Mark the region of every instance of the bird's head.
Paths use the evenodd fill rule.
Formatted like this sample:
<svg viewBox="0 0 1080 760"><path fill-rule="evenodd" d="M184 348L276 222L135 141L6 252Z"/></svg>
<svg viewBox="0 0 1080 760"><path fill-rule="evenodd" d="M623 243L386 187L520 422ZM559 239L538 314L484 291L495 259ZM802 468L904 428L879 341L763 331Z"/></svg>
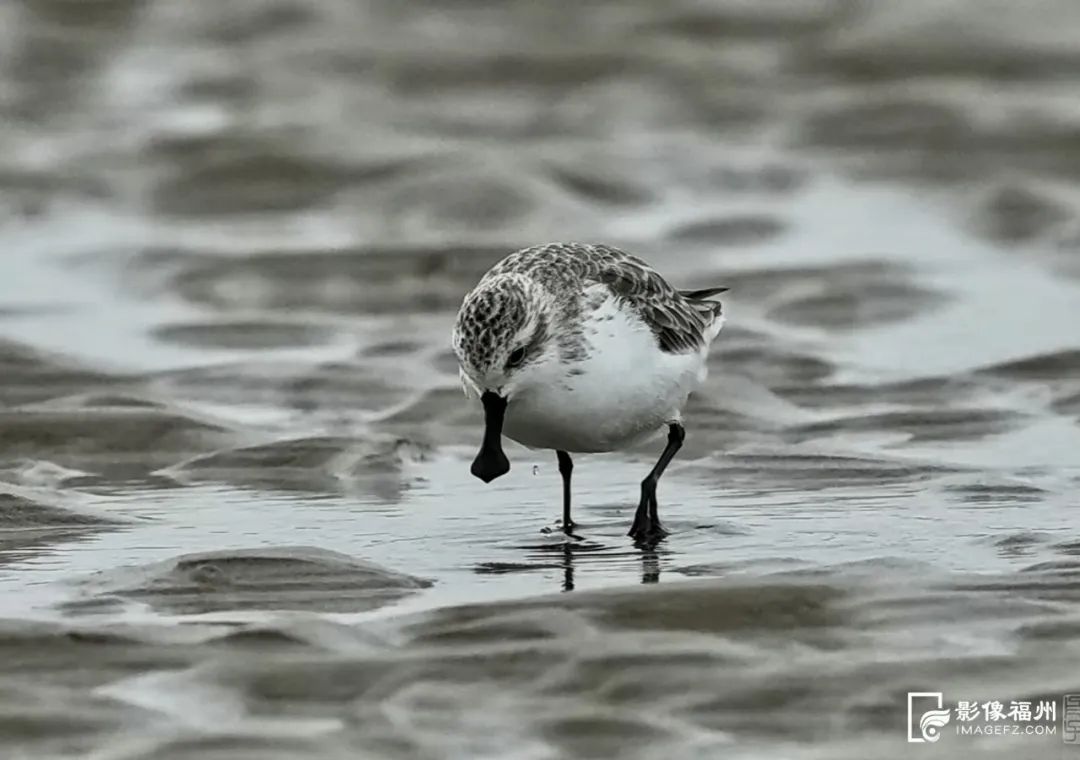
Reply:
<svg viewBox="0 0 1080 760"><path fill-rule="evenodd" d="M510 467L501 446L502 425L507 405L529 389L545 382L543 369L558 358L549 332L552 318L552 302L540 285L519 274L507 273L486 279L467 295L458 314L453 334L453 347L460 365L463 382L467 390L480 397L485 413L485 435L481 449L472 467L472 473L487 483L506 473Z"/></svg>

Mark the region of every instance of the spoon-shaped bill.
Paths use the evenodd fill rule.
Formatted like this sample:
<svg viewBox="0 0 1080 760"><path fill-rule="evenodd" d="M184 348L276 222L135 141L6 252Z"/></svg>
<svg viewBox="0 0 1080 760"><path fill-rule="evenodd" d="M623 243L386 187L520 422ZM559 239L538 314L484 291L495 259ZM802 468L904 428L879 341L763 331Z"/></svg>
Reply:
<svg viewBox="0 0 1080 760"><path fill-rule="evenodd" d="M471 473L487 484L510 471L510 464L502 448L501 439L507 400L489 390L481 395L485 416L485 428L481 447L471 467Z"/></svg>

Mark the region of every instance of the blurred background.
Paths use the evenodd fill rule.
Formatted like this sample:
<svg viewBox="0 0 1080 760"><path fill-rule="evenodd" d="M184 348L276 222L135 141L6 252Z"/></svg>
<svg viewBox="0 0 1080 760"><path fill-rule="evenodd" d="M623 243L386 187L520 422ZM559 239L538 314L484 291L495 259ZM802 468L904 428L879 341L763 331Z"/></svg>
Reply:
<svg viewBox="0 0 1080 760"><path fill-rule="evenodd" d="M1080 502L1080 4L1070 0L586 0L576 3L474 0L4 0L0 23L0 756L15 758L600 758L1057 756L1066 735L958 736L953 722L934 745L904 742L905 692L932 691L956 699L1055 700L1061 719L1080 650ZM580 460L575 475L580 541L552 530L561 508L554 456L507 447L515 470L489 488L467 474L480 420L463 398L448 338L460 299L492 263L518 247L556 240L613 243L647 259L679 287L729 286L727 326L714 346L709 380L688 409L689 440L661 486L662 514L673 535L654 550L636 550L624 535L657 446Z"/></svg>

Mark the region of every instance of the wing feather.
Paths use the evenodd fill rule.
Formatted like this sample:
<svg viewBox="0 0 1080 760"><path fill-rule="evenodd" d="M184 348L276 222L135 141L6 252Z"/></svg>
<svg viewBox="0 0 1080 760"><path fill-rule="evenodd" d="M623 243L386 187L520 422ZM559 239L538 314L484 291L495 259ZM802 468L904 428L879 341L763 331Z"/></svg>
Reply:
<svg viewBox="0 0 1080 760"><path fill-rule="evenodd" d="M557 285L553 290L580 293L584 285L596 283L605 285L614 295L636 311L654 334L661 349L670 353L685 353L700 349L710 338L710 330L721 315L721 303L706 299L727 290L723 288L678 291L642 259L611 246L574 243L554 243L527 248L510 255L491 270L487 277L509 272L526 272Z"/></svg>

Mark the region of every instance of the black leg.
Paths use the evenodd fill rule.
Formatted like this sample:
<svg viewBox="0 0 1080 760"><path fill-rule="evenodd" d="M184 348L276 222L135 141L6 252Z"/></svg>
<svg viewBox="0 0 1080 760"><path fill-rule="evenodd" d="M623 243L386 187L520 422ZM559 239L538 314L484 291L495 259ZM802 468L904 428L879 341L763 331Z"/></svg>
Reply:
<svg viewBox="0 0 1080 760"><path fill-rule="evenodd" d="M667 534L659 520L656 493L657 484L665 469L681 447L685 438L685 430L681 424L672 422L669 426L667 444L655 466L641 483L641 497L629 535L634 538L636 543L646 545L654 543Z"/></svg>
<svg viewBox="0 0 1080 760"><path fill-rule="evenodd" d="M571 476L573 469L573 463L569 454L564 451L556 451L557 456L559 471L562 477L563 487L563 513L562 528L565 533L569 534L573 528L574 524L571 518Z"/></svg>

